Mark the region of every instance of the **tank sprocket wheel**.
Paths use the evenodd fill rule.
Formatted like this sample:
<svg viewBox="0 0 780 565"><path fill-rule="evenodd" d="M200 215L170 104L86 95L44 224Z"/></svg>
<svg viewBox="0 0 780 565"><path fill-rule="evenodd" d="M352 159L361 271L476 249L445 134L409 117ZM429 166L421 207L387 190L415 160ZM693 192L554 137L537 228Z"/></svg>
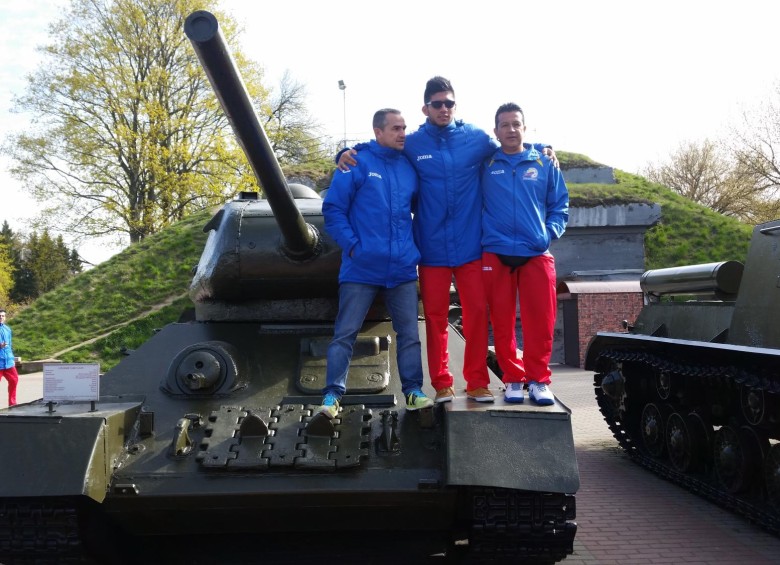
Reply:
<svg viewBox="0 0 780 565"><path fill-rule="evenodd" d="M780 507L780 444L773 444L764 460L763 470L765 483L769 500L773 506Z"/></svg>
<svg viewBox="0 0 780 565"><path fill-rule="evenodd" d="M740 402L743 415L748 423L755 426L760 424L764 418L766 405L764 393L763 389L752 387L744 384L740 389Z"/></svg>
<svg viewBox="0 0 780 565"><path fill-rule="evenodd" d="M665 438L664 427L666 419L664 416L664 410L658 404L652 403L647 403L642 412L640 424L640 431L643 444L648 452L655 457L659 457L663 454L665 445Z"/></svg>
<svg viewBox="0 0 780 565"><path fill-rule="evenodd" d="M763 454L768 451L768 440L752 428L745 426L738 429L732 426L723 426L715 433L714 446L714 459L716 472L720 482L729 492L734 493L744 492L752 485L762 464Z"/></svg>
<svg viewBox="0 0 780 565"><path fill-rule="evenodd" d="M604 361L607 366L603 372L603 377L600 383L600 387L614 408L617 418L620 413L625 411L625 402L626 398L625 385L625 378L622 372L622 365L606 358Z"/></svg>
<svg viewBox="0 0 780 565"><path fill-rule="evenodd" d="M672 375L670 372L663 370L656 370L655 379L656 391L660 399L668 401L672 393Z"/></svg>
<svg viewBox="0 0 780 565"><path fill-rule="evenodd" d="M705 422L696 412L685 416L677 412L673 412L667 419L665 430L666 436L666 445L670 461L676 470L685 473L700 469L709 452L709 441Z"/></svg>

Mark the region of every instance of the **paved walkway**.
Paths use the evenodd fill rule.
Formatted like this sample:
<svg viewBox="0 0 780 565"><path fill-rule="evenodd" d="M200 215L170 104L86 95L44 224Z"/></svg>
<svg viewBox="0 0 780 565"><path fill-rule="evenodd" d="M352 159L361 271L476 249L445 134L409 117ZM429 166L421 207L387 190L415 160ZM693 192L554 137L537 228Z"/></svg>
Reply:
<svg viewBox="0 0 780 565"><path fill-rule="evenodd" d="M572 410L575 442L582 486L576 496L578 532L575 542L575 553L564 561L565 565L591 564L608 565L649 564L761 564L780 563L780 539L752 525L745 520L673 484L656 477L633 462L618 447L598 409L593 391L592 373L568 367L560 366L553 369L553 389L557 397Z"/></svg>
<svg viewBox="0 0 780 565"><path fill-rule="evenodd" d="M43 372L36 372L38 373L19 374L19 381L17 387L17 402L22 403L29 402L43 397ZM7 382L4 378L0 380L0 408L8 408Z"/></svg>

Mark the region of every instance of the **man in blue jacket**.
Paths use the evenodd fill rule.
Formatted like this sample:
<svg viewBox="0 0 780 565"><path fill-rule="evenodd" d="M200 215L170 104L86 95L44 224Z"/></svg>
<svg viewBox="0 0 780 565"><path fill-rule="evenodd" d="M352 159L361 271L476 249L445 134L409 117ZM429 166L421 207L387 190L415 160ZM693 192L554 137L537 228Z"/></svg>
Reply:
<svg viewBox="0 0 780 565"><path fill-rule="evenodd" d="M326 230L342 248L342 261L339 276L339 309L335 323L333 339L328 347L326 379L322 403L317 412L332 418L337 415L341 398L346 391L346 381L355 341L375 296L382 291L397 337L397 362L407 410L416 410L432 406L434 402L422 392L423 374L418 326L417 267L420 257L412 232L412 210L419 191L417 175L403 153L406 125L399 111L394 109L381 109L374 114L373 125L376 138L370 142L358 165L346 172L336 170L322 207Z"/></svg>
<svg viewBox="0 0 780 565"><path fill-rule="evenodd" d="M528 383L529 397L539 405L554 404L554 398L549 388L551 372L549 366L552 351L554 326L556 314L556 278L554 258L549 251L550 242L561 237L567 225L569 200L567 188L561 173L549 158L532 147L524 146L523 139L526 127L523 112L517 104L508 103L499 107L495 116L495 134L502 147L486 162L482 173L483 215L482 225L483 279L488 300L496 354L506 387L505 400L509 402L524 402L524 383ZM517 356L515 331L518 294L523 336L523 358Z"/></svg>
<svg viewBox="0 0 780 565"><path fill-rule="evenodd" d="M13 406L17 404L16 395L18 380L18 374L15 365L15 359L12 347L12 333L11 329L6 323L6 311L0 308L0 378L5 377L8 382L8 405Z"/></svg>
<svg viewBox="0 0 780 565"><path fill-rule="evenodd" d="M481 215L482 201L479 173L481 163L496 151L498 145L487 133L475 126L455 119L456 104L454 90L449 80L436 75L426 83L422 111L427 119L418 130L407 136L404 153L417 171L420 181L420 193L414 220L415 238L421 254L419 270L421 296L425 315L428 368L438 403L451 401L455 397L448 353L448 318L450 302L450 287L454 276L462 309L462 321L465 344L463 368L467 397L478 402L492 402L494 398L490 388L486 361L488 345L488 315L481 273ZM354 155L366 146L360 144L338 156L339 169L344 170L356 163Z"/></svg>

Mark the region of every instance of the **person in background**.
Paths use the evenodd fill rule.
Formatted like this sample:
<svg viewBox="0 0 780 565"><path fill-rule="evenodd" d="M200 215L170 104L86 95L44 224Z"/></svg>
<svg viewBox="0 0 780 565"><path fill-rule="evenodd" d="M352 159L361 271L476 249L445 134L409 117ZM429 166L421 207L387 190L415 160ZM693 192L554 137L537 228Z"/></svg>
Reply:
<svg viewBox="0 0 780 565"><path fill-rule="evenodd" d="M13 406L17 404L16 395L18 380L18 374L15 365L15 357L12 348L12 330L6 323L6 318L7 314L5 309L0 309L0 378L5 377L8 382L8 405Z"/></svg>
<svg viewBox="0 0 780 565"><path fill-rule="evenodd" d="M482 174L483 208L482 231L482 274L488 301L497 360L506 386L505 400L509 402L524 402L524 382L528 383L529 397L540 406L554 404L554 397L549 387L551 374L549 363L551 357L557 304L555 262L549 250L550 242L561 237L567 225L569 201L567 188L560 171L547 156L523 144L526 127L522 108L512 102L499 106L495 116L495 134L501 146L485 164ZM523 342L523 357L517 355L515 331L518 295L519 300Z"/></svg>
<svg viewBox="0 0 780 565"><path fill-rule="evenodd" d="M488 348L488 314L481 273L481 226L480 217L482 202L479 173L482 162L496 151L498 144L482 129L455 119L456 105L454 88L447 78L436 76L426 82L422 111L426 119L419 129L407 136L404 153L414 167L420 179L420 192L414 220L415 240L422 254L419 268L420 290L426 322L426 340L428 367L437 403L452 401L455 397L452 372L449 367L448 336L450 289L454 277L462 309L462 322L465 345L463 368L467 398L479 402L494 402L494 397L489 388L489 376L486 363ZM346 170L360 161L365 144L359 144L353 149L344 151L337 156L339 170ZM545 145L537 145L541 152Z"/></svg>
<svg viewBox="0 0 780 565"><path fill-rule="evenodd" d="M403 153L406 125L399 110L387 108L376 112L373 119L375 138L361 157L360 163L351 170L335 172L322 207L326 230L342 248L342 260L339 276L339 306L334 329L334 335L327 352L326 385L323 390L322 405L314 412L332 418L338 414L341 398L345 394L348 371L357 335L377 294L382 293L397 336L397 363L407 410L416 410L432 406L434 402L422 392L423 374L418 324L417 268L420 256L412 234L412 212L418 193L417 175Z"/></svg>

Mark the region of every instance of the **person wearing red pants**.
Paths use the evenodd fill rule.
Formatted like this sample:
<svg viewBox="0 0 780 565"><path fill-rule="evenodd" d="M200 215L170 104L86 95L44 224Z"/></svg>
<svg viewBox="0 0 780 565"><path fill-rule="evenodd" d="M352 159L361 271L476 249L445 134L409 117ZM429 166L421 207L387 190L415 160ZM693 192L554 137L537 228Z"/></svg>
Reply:
<svg viewBox="0 0 780 565"><path fill-rule="evenodd" d="M482 239L482 273L492 326L497 360L506 386L505 400L509 402L524 402L524 383L528 383L529 397L539 405L554 404L554 397L549 388L551 372L549 366L553 342L553 333L556 314L556 279L554 259L549 250L550 243L564 233L568 219L568 191L562 175L550 159L532 147L528 148L522 144L526 126L522 109L515 102L499 106L495 116L495 134L502 147L485 163L482 172L483 206ZM519 297L524 356L518 357L515 334L517 302Z"/></svg>
<svg viewBox="0 0 780 565"><path fill-rule="evenodd" d="M12 406L17 404L16 397L16 393L18 381L18 374L15 365L15 358L12 349L12 332L10 328L6 323L6 311L0 308L0 378L5 377L8 382L8 405Z"/></svg>
<svg viewBox="0 0 780 565"><path fill-rule="evenodd" d="M454 378L449 366L448 337L450 289L454 277L462 309L462 323L465 342L463 369L467 398L479 402L494 402L494 397L489 387L490 379L486 363L488 343L488 315L481 273L481 225L479 212L482 204L480 181L480 164L498 149L497 143L484 130L454 118L457 107L454 88L447 78L436 76L427 81L424 92L422 111L427 121L406 137L404 153L418 173L420 188L414 220L415 241L421 253L419 268L420 291L426 323L426 348L429 372L437 403L451 402L455 397ZM344 150L335 157L340 171L355 166L358 152L366 148L363 143ZM555 160L553 149L543 144L535 144L536 149L549 153Z"/></svg>

